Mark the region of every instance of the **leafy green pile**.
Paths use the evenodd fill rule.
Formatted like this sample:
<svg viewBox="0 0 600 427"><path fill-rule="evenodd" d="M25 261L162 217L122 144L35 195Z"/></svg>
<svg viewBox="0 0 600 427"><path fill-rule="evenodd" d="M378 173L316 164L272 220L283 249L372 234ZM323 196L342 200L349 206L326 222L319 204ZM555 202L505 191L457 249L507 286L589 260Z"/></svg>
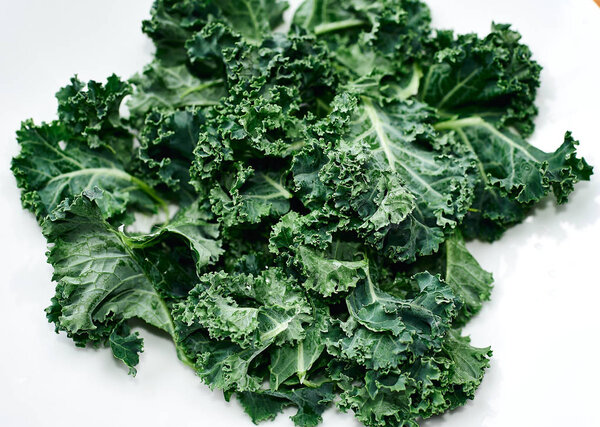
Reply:
<svg viewBox="0 0 600 427"><path fill-rule="evenodd" d="M577 142L567 132L563 144L553 153L542 152L524 140L532 133L540 68L518 34L505 25L494 25L486 38L431 30L429 10L420 0L306 0L295 13L289 34L275 32L287 4L277 0L157 0L143 30L156 44L156 59L128 82L111 75L105 84L73 80L58 92L58 120L38 125L26 120L17 134L22 151L12 162L24 207L35 214L50 245L48 256L58 286L46 317L80 346L109 346L135 375L143 341L128 323L135 317L172 335L180 359L192 368L209 387L222 389L227 400L234 394L255 422L274 418L286 406L298 408L292 419L299 426L316 426L328 405L351 411L367 426L417 426L418 421L460 406L473 396L489 363L490 349L473 348L459 330L490 296L492 278L468 252L464 239L496 240L507 228L522 221L536 203L551 193L563 204L577 181L588 180L593 169L575 155ZM149 233L134 232L144 215L158 218Z"/></svg>

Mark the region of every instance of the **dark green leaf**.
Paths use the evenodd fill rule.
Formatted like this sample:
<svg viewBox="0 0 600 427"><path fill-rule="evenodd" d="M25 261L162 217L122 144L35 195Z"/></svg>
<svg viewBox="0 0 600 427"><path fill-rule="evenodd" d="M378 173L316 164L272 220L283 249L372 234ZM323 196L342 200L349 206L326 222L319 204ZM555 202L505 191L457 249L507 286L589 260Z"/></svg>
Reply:
<svg viewBox="0 0 600 427"><path fill-rule="evenodd" d="M54 268L53 279L57 282L55 302L50 320L56 321L57 329L66 331L70 336L88 336L91 341L96 340L96 333L102 333L104 326L118 320L140 318L149 324L172 334L173 325L169 309L155 288L155 278L150 269L125 241L125 236L105 221L96 202L102 195L97 189L77 197L72 203L64 202L43 225L44 234L53 245L48 254L48 261Z"/></svg>
<svg viewBox="0 0 600 427"><path fill-rule="evenodd" d="M132 332L126 323L120 323L113 331L109 337L109 341L114 357L122 361L129 369L129 374L135 376L137 372L135 367L139 362L139 355L143 350L143 339L139 338L139 332Z"/></svg>

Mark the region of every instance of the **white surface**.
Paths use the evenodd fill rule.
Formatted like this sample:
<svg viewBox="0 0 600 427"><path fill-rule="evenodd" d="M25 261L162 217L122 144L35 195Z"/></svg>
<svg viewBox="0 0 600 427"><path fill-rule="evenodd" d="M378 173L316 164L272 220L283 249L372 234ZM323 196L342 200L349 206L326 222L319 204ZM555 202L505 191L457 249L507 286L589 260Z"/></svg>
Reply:
<svg viewBox="0 0 600 427"><path fill-rule="evenodd" d="M142 330L146 350L142 355L137 378L131 378L107 350L78 349L63 335L55 335L43 312L53 293L50 267L45 264L45 242L33 217L21 209L15 182L8 169L10 158L18 152L14 134L21 120L31 116L37 121L54 119L56 106L53 95L76 72L83 80L104 78L113 72L126 77L140 69L151 58L152 46L140 31L140 21L148 15L151 0L24 0L3 2L0 12L0 272L0 426L9 426L203 426L252 426L236 402L226 403L219 392L210 392L189 369L177 361L170 341ZM494 273L496 282L493 298L467 328L476 345L494 347L494 360L475 399L464 408L424 424L429 427L584 426L600 425L597 403L600 372L596 364L598 356L600 286L597 274L600 233L600 186L598 176L590 183L580 184L567 207L557 207L549 201L529 221L509 231L499 243L470 245L483 266ZM544 68L539 99L540 115L532 142L547 151L557 147L565 130L570 128L582 142L579 152L600 169L600 53L600 9L590 0L430 0L436 26L485 33L491 21L514 23ZM358 426L351 416L329 411L324 415L325 426ZM280 416L272 426L292 426L287 416Z"/></svg>

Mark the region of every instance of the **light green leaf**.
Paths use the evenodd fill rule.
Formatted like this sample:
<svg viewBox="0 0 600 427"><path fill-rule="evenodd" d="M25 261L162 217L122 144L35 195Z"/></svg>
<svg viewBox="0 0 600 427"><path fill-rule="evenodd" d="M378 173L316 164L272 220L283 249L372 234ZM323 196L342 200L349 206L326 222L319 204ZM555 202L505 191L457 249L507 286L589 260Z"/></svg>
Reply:
<svg viewBox="0 0 600 427"><path fill-rule="evenodd" d="M301 384L304 383L306 375L323 351L325 346L323 335L328 330L328 322L327 317L330 315L325 311L318 311L315 314L315 318L313 324L306 328L304 339L301 340L294 344L288 344L274 349L271 354L270 375L271 388L276 391L281 384L293 375L297 375Z"/></svg>
<svg viewBox="0 0 600 427"><path fill-rule="evenodd" d="M303 284L304 287L317 292L324 297L328 297L334 294L347 291L355 286L361 278L368 274L368 262L364 256L362 260L355 261L344 259L344 242L335 241L332 245L331 254L318 252L305 246L300 246L297 252L297 256L307 279ZM356 253L345 254L351 258L356 258Z"/></svg>
<svg viewBox="0 0 600 427"><path fill-rule="evenodd" d="M178 319L189 326L196 323L208 330L211 338L219 340L228 339L244 348L259 348L275 342L280 344L304 338L304 323L310 322L312 310L291 277L285 275L281 270L274 268L265 271L258 277L247 275L232 275L222 272L205 274L201 277L199 285L191 291L186 301L178 307Z"/></svg>

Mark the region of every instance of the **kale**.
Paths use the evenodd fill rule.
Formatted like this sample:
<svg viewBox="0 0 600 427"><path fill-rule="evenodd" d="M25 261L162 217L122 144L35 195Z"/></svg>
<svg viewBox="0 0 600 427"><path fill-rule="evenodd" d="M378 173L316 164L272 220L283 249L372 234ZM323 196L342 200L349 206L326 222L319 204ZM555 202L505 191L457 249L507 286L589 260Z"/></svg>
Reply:
<svg viewBox="0 0 600 427"><path fill-rule="evenodd" d="M507 25L493 25L489 36L432 30L429 10L421 0L305 0L296 11L287 34L276 31L288 3L278 0L156 0L143 30L156 44L155 59L127 82L114 75L104 83L74 79L57 93L59 119L47 124L25 120L16 135L22 151L11 163L24 204L36 217L49 244L48 258L57 287L46 317L79 346L105 346L135 374L144 340L130 328L136 318L171 335L178 355L209 387L223 390L226 400L235 395L254 422L272 419L286 407L296 407L295 425L316 426L328 405L351 411L366 426L416 426L422 420L455 408L472 399L492 356L489 348L475 348L460 331L490 297L493 279L467 250L466 239L494 240L527 216L535 205L552 193L558 203L565 203L577 182L589 180L593 169L576 154L577 142L569 131L555 153L545 153L525 141L533 133L540 68L518 34ZM148 232L139 232L140 215L152 216L154 224Z"/></svg>

